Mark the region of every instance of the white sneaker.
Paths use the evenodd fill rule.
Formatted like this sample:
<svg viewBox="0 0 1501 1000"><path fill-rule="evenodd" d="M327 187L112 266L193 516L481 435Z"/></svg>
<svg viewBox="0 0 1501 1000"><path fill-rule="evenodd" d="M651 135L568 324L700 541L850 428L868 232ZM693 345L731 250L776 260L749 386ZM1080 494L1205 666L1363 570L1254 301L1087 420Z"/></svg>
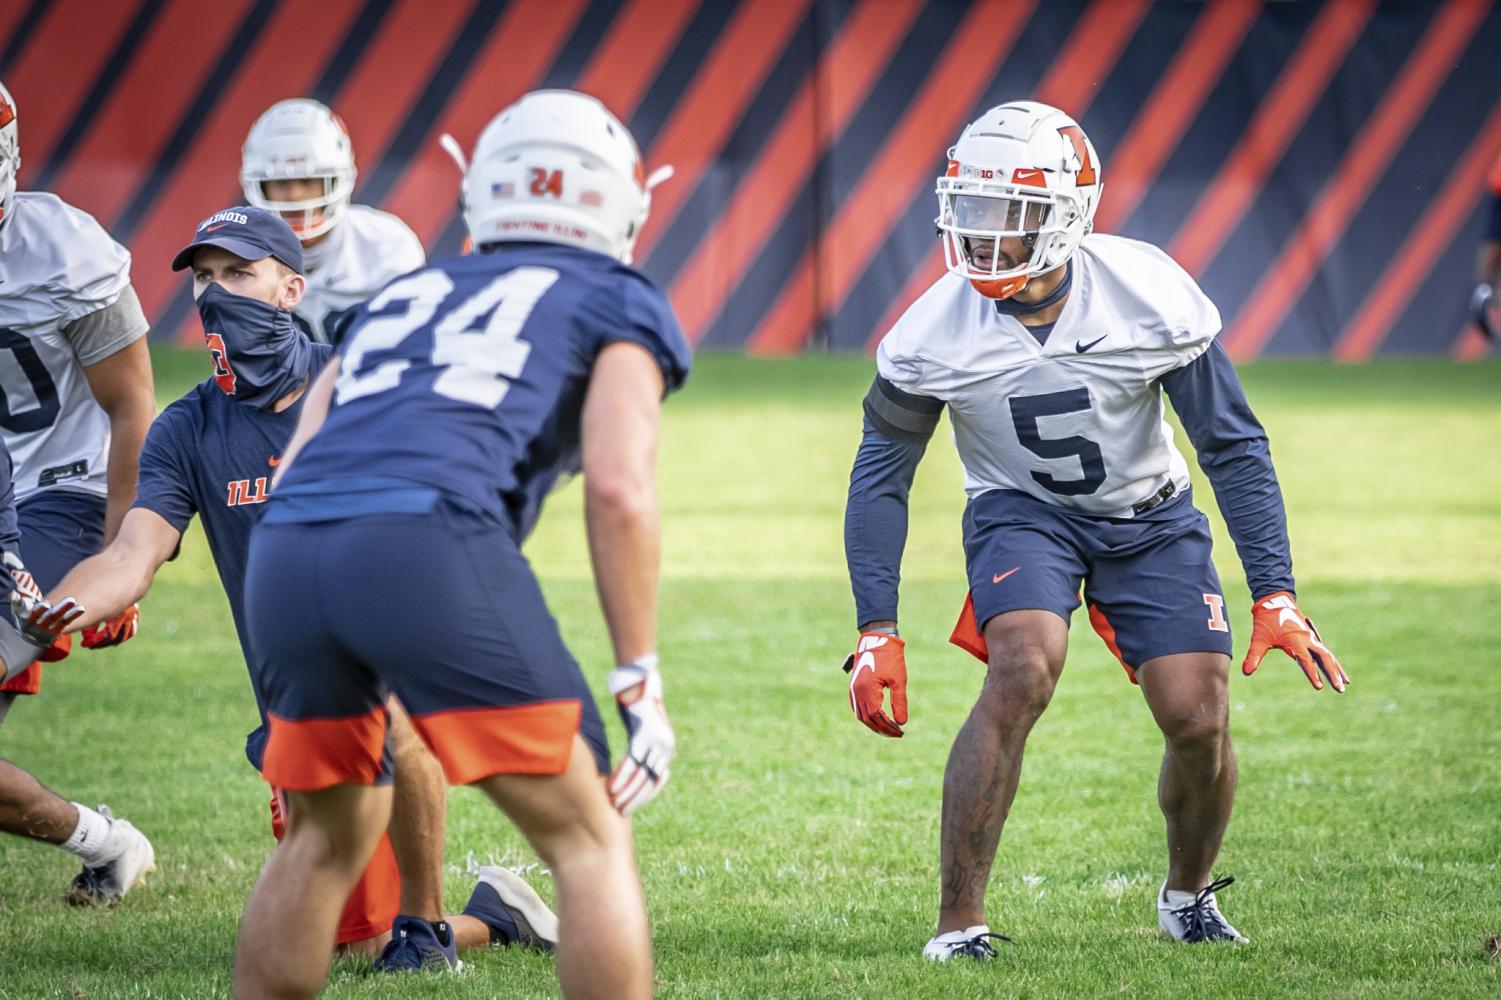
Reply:
<svg viewBox="0 0 1501 1000"><path fill-rule="evenodd" d="M108 806L100 805L97 812L111 822L109 831L93 865L86 862L63 899L71 905L88 906L99 904L116 905L131 889L144 882L147 874L155 869L154 849L148 839L127 820L114 818Z"/></svg>
<svg viewBox="0 0 1501 1000"><path fill-rule="evenodd" d="M1214 893L1230 885L1236 880L1232 876L1215 881L1197 893L1167 890L1165 881L1156 896L1160 928L1175 940L1187 943L1197 943L1209 941L1231 941L1237 943L1250 943L1248 939L1230 925L1218 908Z"/></svg>
<svg viewBox="0 0 1501 1000"><path fill-rule="evenodd" d="M505 944L515 943L532 950L551 952L556 946L558 931L558 918L529 884L517 873L501 866L482 866L477 883L463 914L478 918L499 933Z"/></svg>
<svg viewBox="0 0 1501 1000"><path fill-rule="evenodd" d="M923 950L924 959L944 963L955 957L968 957L978 961L987 961L998 955L989 939L1011 942L1008 937L990 932L988 925L973 925L961 931L952 931L937 935L926 944Z"/></svg>

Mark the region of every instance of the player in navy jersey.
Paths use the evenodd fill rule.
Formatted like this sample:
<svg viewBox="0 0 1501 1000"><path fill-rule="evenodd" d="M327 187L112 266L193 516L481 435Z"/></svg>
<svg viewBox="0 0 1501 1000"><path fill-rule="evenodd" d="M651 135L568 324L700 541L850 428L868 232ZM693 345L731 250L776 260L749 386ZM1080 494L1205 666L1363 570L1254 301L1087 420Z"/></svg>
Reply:
<svg viewBox="0 0 1501 1000"><path fill-rule="evenodd" d="M685 339L662 293L626 264L649 207L649 187L631 134L598 101L566 90L527 94L486 126L464 180L465 217L476 253L444 260L391 283L357 312L338 356L311 390L278 487L252 540L245 606L253 643L267 657L268 777L291 792L295 820L248 902L235 960L235 991L241 996L313 996L324 983L335 912L326 902L348 887L372 849L391 805L383 787L387 692L394 690L453 784L476 784L512 817L554 874L560 909L558 964L564 995L644 997L653 987L650 941L627 815L664 786L675 747L654 653L659 537L653 470L661 399L683 381L690 363ZM630 738L625 757L612 774L595 701L519 549L550 487L580 469L595 576L618 667L609 678Z"/></svg>
<svg viewBox="0 0 1501 1000"><path fill-rule="evenodd" d="M263 664L248 642L243 609L243 582L252 524L269 494L269 480L295 427L307 386L329 357L330 347L313 343L291 320L302 286L302 249L288 225L274 214L257 208L237 207L211 215L174 262L174 269L191 268L214 374L167 408L152 426L142 455L138 496L117 540L98 556L82 563L59 584L53 616L74 616L68 626L81 628L144 596L158 568L171 557L194 515L200 515L246 657L258 703L264 710ZM394 751L403 771L397 798L418 799L410 819L394 821L396 853L385 839L345 904L336 942L349 950L373 953L385 945L399 910L423 921L442 921L443 775L395 705ZM473 914L450 919L459 945L469 947L513 939L549 948L554 918L534 892L513 872L484 868ZM264 724L247 738L247 757L260 768L265 736ZM284 794L273 790L272 829L280 839L285 821ZM437 797L436 815L427 805L429 783ZM432 933L426 927L412 927L408 934Z"/></svg>

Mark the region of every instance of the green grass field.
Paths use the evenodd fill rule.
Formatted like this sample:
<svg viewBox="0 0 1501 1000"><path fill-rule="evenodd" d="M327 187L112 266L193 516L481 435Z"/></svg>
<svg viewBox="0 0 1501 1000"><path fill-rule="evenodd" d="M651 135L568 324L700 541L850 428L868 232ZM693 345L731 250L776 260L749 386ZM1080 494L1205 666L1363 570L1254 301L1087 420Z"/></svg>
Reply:
<svg viewBox="0 0 1501 1000"><path fill-rule="evenodd" d="M681 749L669 790L639 816L637 835L663 997L1309 996L1313 997L1501 996L1501 959L1488 947L1501 922L1501 365L1262 363L1243 370L1250 398L1268 427L1287 497L1301 599L1354 678L1349 695L1315 694L1289 659L1271 660L1253 679L1232 678L1232 723L1241 765L1239 799L1218 870L1238 877L1221 902L1252 945L1180 948L1158 935L1152 898L1166 865L1154 784L1162 745L1143 702L1080 615L1059 693L1032 737L1019 794L991 882L989 922L1017 942L990 965L931 966L918 958L936 915L940 777L947 749L982 680L978 663L944 643L964 590L959 469L945 434L935 440L918 478L902 596L913 715L904 741L880 740L852 719L838 666L855 635L840 536L844 491L870 365L854 358L774 362L705 355L689 389L668 404L660 463L665 549L660 648ZM0 837L0 998L227 997L233 938L246 896L271 847L263 786L241 755L255 712L220 585L195 528L180 560L163 571L144 605L141 635L120 650L80 654L51 669L44 696L18 704L0 732L0 751L70 798L108 803L155 839L160 870L115 912L69 912L58 900L76 866L59 850ZM585 559L578 486L557 495L529 550L572 647L602 692L609 654ZM341 962L328 997L532 997L558 994L551 959L500 950L475 956L462 976L390 980ZM447 887L452 908L464 903L475 865L493 860L523 868L550 899L553 885L513 829L474 791L451 793ZM1216 549L1240 652L1248 635L1248 597L1223 530ZM201 353L160 355L157 381L164 401L207 372Z"/></svg>

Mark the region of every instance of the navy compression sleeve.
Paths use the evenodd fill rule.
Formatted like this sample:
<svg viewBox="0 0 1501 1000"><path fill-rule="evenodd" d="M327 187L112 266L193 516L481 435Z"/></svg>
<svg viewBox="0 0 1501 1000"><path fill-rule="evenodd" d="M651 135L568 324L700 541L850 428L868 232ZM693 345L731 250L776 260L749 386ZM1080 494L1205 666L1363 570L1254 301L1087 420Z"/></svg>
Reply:
<svg viewBox="0 0 1501 1000"><path fill-rule="evenodd" d="M1266 434L1251 410L1227 353L1217 339L1197 360L1162 377L1160 381L1197 452L1199 463L1209 480L1239 555L1253 599L1281 590L1295 591L1283 500L1271 459Z"/></svg>
<svg viewBox="0 0 1501 1000"><path fill-rule="evenodd" d="M907 503L915 472L944 405L938 400L905 393L878 377L866 398L862 440L852 469L845 519L845 543L847 563L856 605L856 624L897 619L900 565L908 528Z"/></svg>

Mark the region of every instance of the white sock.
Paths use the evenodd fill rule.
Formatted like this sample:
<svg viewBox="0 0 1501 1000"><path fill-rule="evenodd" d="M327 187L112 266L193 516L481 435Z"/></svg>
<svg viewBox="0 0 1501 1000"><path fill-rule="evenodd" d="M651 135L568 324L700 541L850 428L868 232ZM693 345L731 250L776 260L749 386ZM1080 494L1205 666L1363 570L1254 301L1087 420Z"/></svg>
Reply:
<svg viewBox="0 0 1501 1000"><path fill-rule="evenodd" d="M1164 901L1172 908L1176 909L1193 903L1198 893L1185 891L1167 889L1164 893Z"/></svg>
<svg viewBox="0 0 1501 1000"><path fill-rule="evenodd" d="M98 860L97 855L104 846L111 828L110 820L87 806L74 802L79 815L78 823L68 840L59 846L87 862Z"/></svg>

